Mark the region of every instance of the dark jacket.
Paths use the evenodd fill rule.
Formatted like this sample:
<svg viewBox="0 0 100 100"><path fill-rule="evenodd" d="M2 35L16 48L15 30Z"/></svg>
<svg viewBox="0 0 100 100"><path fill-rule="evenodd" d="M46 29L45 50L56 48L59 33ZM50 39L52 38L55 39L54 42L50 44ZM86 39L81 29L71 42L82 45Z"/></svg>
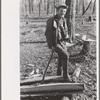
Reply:
<svg viewBox="0 0 100 100"><path fill-rule="evenodd" d="M45 34L48 46L50 49L53 45L54 47L57 43L58 29L58 19L56 14L55 16L48 19L47 21L46 30ZM68 20L64 18L64 32L65 30L64 34L65 32L64 36L65 38L64 39L68 41L69 43L71 39L70 40L71 35L69 33L68 35L68 30L66 20Z"/></svg>

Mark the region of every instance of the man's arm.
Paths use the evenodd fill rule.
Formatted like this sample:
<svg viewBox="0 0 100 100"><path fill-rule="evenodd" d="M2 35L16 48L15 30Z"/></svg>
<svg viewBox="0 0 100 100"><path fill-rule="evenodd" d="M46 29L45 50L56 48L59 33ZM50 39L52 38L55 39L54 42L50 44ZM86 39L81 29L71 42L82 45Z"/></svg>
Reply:
<svg viewBox="0 0 100 100"><path fill-rule="evenodd" d="M51 48L53 44L52 42L53 40L52 29L53 31L52 26L52 19L50 19L52 18L48 19L46 25L46 29L45 34L47 43L49 48Z"/></svg>

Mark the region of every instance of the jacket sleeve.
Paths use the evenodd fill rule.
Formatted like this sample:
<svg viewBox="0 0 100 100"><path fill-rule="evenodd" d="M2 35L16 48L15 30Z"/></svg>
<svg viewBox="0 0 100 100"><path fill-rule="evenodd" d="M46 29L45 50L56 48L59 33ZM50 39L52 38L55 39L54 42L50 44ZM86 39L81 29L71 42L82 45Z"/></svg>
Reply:
<svg viewBox="0 0 100 100"><path fill-rule="evenodd" d="M47 43L49 48L51 48L53 45L53 37L52 26L52 22L51 17L49 20L48 18L46 25L46 29L45 34Z"/></svg>

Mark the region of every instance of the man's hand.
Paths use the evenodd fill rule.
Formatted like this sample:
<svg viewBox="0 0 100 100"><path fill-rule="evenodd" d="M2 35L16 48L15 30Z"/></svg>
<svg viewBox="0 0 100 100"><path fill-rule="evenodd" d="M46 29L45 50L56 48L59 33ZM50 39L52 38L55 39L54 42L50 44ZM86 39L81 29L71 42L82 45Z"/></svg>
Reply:
<svg viewBox="0 0 100 100"><path fill-rule="evenodd" d="M66 42L66 46L69 47L75 45L74 43L70 43Z"/></svg>

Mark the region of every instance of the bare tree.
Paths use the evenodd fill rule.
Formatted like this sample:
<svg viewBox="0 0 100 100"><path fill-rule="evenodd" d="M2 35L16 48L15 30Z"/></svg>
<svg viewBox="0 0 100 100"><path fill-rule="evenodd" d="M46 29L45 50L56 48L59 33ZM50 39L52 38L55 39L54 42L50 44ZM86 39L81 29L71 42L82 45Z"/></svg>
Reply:
<svg viewBox="0 0 100 100"><path fill-rule="evenodd" d="M73 42L75 38L75 20L76 6L76 0L66 0L66 5L70 6L69 7L68 12L66 18L67 16L67 20L68 30L69 35L70 33L71 40L69 41Z"/></svg>
<svg viewBox="0 0 100 100"><path fill-rule="evenodd" d="M96 10L96 0L94 2L94 4L92 14L94 14Z"/></svg>
<svg viewBox="0 0 100 100"><path fill-rule="evenodd" d="M55 7L56 1L54 0L54 16L56 14L56 10Z"/></svg>
<svg viewBox="0 0 100 100"><path fill-rule="evenodd" d="M40 0L39 5L39 17L41 14L41 6L42 0Z"/></svg>
<svg viewBox="0 0 100 100"><path fill-rule="evenodd" d="M46 11L47 2L48 1L44 0L44 11Z"/></svg>
<svg viewBox="0 0 100 100"><path fill-rule="evenodd" d="M29 1L29 14L32 14L33 10L33 0L29 0L28 3Z"/></svg>
<svg viewBox="0 0 100 100"><path fill-rule="evenodd" d="M91 0L88 5L88 6L82 15L84 15L86 13L90 6L92 2L92 0Z"/></svg>
<svg viewBox="0 0 100 100"><path fill-rule="evenodd" d="M84 0L83 0L82 5L83 6L82 13L84 13L85 9L85 5L84 7L85 3L84 5Z"/></svg>
<svg viewBox="0 0 100 100"><path fill-rule="evenodd" d="M79 4L78 6L79 0L76 0L76 14L78 14L78 8Z"/></svg>
<svg viewBox="0 0 100 100"><path fill-rule="evenodd" d="M49 0L47 0L47 16L49 13L49 4L50 4Z"/></svg>

